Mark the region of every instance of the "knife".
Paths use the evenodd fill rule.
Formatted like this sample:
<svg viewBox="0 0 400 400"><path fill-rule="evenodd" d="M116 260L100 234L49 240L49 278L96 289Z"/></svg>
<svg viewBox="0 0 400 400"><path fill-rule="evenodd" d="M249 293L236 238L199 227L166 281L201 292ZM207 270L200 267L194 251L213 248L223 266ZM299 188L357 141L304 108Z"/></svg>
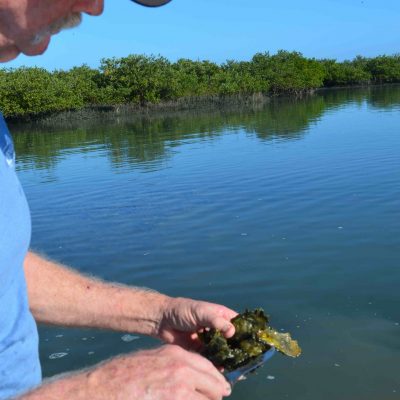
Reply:
<svg viewBox="0 0 400 400"><path fill-rule="evenodd" d="M273 356L276 352L275 348L271 347L269 350L257 357L253 360L248 363L244 366L232 371L225 373L225 377L232 387L239 379L245 376L256 369L260 367Z"/></svg>

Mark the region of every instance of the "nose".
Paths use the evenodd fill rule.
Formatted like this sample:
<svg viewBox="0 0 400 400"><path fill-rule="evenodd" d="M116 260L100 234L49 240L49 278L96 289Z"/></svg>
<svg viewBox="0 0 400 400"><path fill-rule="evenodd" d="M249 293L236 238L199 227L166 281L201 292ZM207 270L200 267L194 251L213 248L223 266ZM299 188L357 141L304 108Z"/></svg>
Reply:
<svg viewBox="0 0 400 400"><path fill-rule="evenodd" d="M76 0L74 3L72 8L72 12L76 12L79 13L81 12L86 13L90 15L96 16L102 14L102 13L104 9L104 0Z"/></svg>

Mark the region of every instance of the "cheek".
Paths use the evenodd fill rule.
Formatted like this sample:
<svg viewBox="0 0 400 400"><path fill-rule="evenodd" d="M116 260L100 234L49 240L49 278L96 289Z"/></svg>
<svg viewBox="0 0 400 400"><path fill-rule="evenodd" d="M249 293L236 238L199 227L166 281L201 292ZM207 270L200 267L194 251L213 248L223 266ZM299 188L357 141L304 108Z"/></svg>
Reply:
<svg viewBox="0 0 400 400"><path fill-rule="evenodd" d="M7 5L2 10L1 6L4 0L0 0L0 61L6 61L14 58L22 51L28 53L40 54L48 47L43 39L40 44L32 46L32 38L39 32L45 30L48 25L55 20L70 13L72 4L72 0L6 0Z"/></svg>
<svg viewBox="0 0 400 400"><path fill-rule="evenodd" d="M71 12L72 0L28 0L26 9L24 13L25 24L24 35L26 37L31 37L40 31L44 30L49 25L55 21L67 15Z"/></svg>

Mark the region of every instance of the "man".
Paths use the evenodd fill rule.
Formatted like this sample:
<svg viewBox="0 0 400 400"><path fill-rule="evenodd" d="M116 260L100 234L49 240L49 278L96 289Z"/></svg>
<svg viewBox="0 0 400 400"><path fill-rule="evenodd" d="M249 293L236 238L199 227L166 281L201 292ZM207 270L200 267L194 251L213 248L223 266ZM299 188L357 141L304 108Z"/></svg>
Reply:
<svg viewBox="0 0 400 400"><path fill-rule="evenodd" d="M228 338L235 332L230 320L236 313L224 306L180 298L172 298L147 290L106 283L86 277L28 251L30 239L30 218L27 204L14 170L14 152L12 140L0 113L0 400L18 396L22 399L153 399L184 400L219 399L230 394L230 388L220 372L207 360L195 352L199 345L196 332L205 327L218 327ZM39 363L37 330L34 320L45 323L79 327L93 327L140 333L159 338L167 344L162 347L114 358L90 369L55 378L41 385L41 372ZM34 55L43 53L49 44L52 35L64 28L78 25L82 14L101 15L103 8L103 0L0 0L0 60L4 62L15 58L19 54ZM136 0L148 6L162 5L170 0Z"/></svg>

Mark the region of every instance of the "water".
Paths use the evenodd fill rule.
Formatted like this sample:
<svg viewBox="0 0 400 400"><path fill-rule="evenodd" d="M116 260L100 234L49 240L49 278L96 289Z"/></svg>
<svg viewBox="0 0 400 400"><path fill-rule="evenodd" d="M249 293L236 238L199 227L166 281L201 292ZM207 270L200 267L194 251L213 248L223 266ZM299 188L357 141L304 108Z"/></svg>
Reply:
<svg viewBox="0 0 400 400"><path fill-rule="evenodd" d="M72 121L68 128L40 128L14 127L18 171L29 199L33 218L33 248L82 271L105 279L153 288L173 296L185 296L222 303L239 311L261 306L272 316L272 325L291 332L303 347L303 355L295 360L278 355L256 374L235 387L232 399L358 400L397 399L400 392L398 362L400 354L399 263L400 237L400 87L329 91L299 101L281 99L260 109L177 114L149 119L140 117L122 118L94 122ZM91 330L70 330L41 326L40 352L45 376L93 364L109 356L157 345L157 341L139 336Z"/></svg>

